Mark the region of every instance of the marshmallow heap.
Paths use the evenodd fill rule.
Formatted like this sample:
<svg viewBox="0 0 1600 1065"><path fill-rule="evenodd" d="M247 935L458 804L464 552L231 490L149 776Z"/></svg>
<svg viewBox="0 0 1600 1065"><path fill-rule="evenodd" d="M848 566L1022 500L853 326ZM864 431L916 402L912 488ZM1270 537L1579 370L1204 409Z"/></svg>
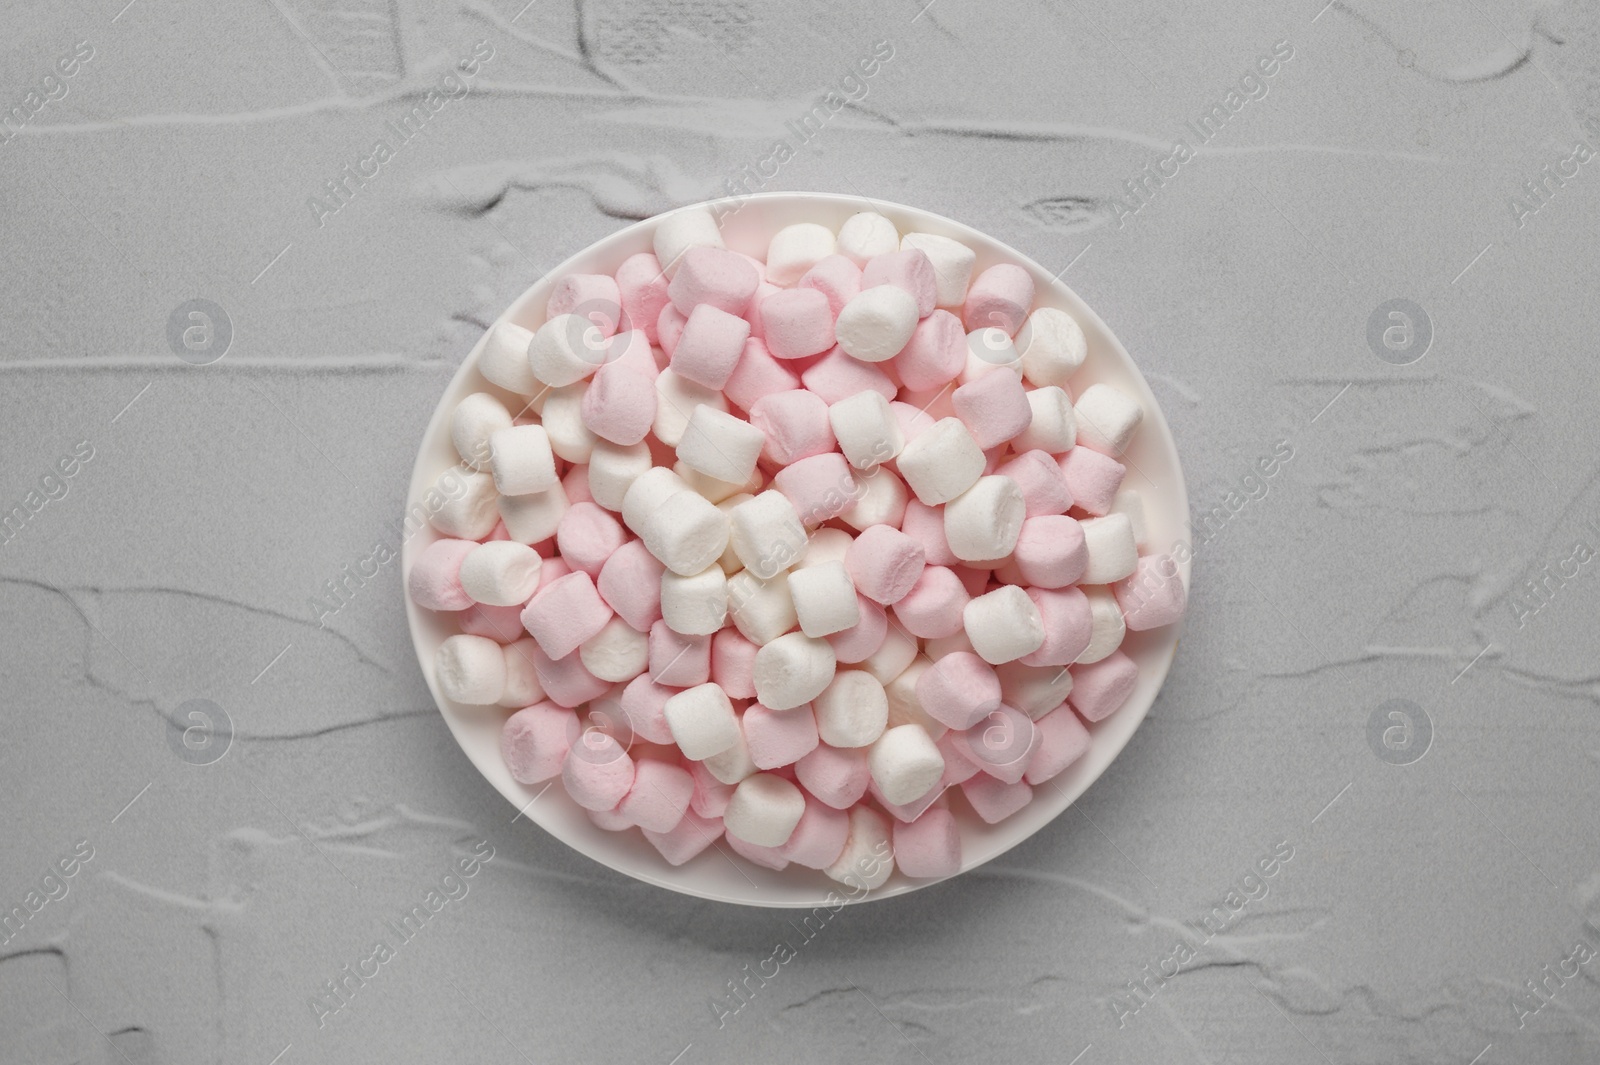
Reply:
<svg viewBox="0 0 1600 1065"><path fill-rule="evenodd" d="M674 866L721 840L748 861L780 871L791 863L875 888L896 868L909 877L947 877L962 867L956 814L964 807L989 824L1014 814L1089 747L1089 727L1119 709L1138 682L1135 661L1119 649L1125 633L1172 624L1184 612L1185 590L1172 556L1144 553L1143 510L1119 460L1144 417L1139 400L1103 382L1068 391L1088 353L1083 331L1066 311L1036 306L1033 277L1014 263L980 266L972 249L940 235L898 232L887 217L863 212L836 231L809 222L776 232L764 261L729 250L708 211L689 208L659 221L653 252L631 256L612 275L571 275L556 286L541 326L496 325L477 364L490 389L466 398L451 422L467 488L434 509L438 537L415 557L407 583L417 605L452 616L457 631L439 649L435 674L446 698L508 708L501 749L514 778L528 785L556 778L603 829L640 832Z"/></svg>

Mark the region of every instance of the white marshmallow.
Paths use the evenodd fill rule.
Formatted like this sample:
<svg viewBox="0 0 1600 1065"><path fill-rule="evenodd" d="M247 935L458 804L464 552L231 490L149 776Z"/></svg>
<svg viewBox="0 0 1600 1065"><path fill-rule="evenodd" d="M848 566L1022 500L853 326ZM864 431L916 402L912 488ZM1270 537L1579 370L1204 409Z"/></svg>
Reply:
<svg viewBox="0 0 1600 1065"><path fill-rule="evenodd" d="M653 237L653 250L667 277L671 278L675 274L679 259L689 248L699 246L726 247L714 215L706 208L694 208L672 212L658 221Z"/></svg>
<svg viewBox="0 0 1600 1065"><path fill-rule="evenodd" d="M669 369L663 369L656 378L657 408L652 430L658 440L669 447L676 447L682 440L695 408L704 405L722 413L728 410L727 400L721 392L707 388L684 378Z"/></svg>
<svg viewBox="0 0 1600 1065"><path fill-rule="evenodd" d="M1113 511L1127 514L1130 522L1136 543L1140 548L1148 546L1149 534L1146 512L1142 496L1138 490L1124 488L1116 493L1113 503Z"/></svg>
<svg viewBox="0 0 1600 1065"><path fill-rule="evenodd" d="M537 673L535 652L536 642L530 637L506 645L502 648L505 662L505 686L496 704L503 707L520 709L534 704L544 699L545 694Z"/></svg>
<svg viewBox="0 0 1600 1065"><path fill-rule="evenodd" d="M498 514L512 540L525 544L539 543L554 536L561 520L570 505L564 487L559 481L546 491L516 496L500 496L498 502Z"/></svg>
<svg viewBox="0 0 1600 1065"><path fill-rule="evenodd" d="M861 212L852 216L843 223L836 239L836 250L848 258L858 266L864 266L869 259L898 250L900 239L898 231L893 223L886 217L875 212Z"/></svg>
<svg viewBox="0 0 1600 1065"><path fill-rule="evenodd" d="M835 322L835 334L838 345L847 354L861 361L875 363L891 359L905 347L918 323L918 309L915 297L900 287L884 284L862 291L842 307Z"/></svg>
<svg viewBox="0 0 1600 1065"><path fill-rule="evenodd" d="M1061 386L1082 366L1087 354L1087 343L1081 327L1067 312L1054 308L1040 308L1032 313L1018 335L1017 347L1021 351L1022 371L1028 382L1038 387Z"/></svg>
<svg viewBox="0 0 1600 1065"><path fill-rule="evenodd" d="M923 673L934 664L932 658L919 655L899 675L884 686L888 705L887 727L891 731L901 726L910 725L919 727L933 739L937 739L948 731L948 727L927 715L916 692L916 685Z"/></svg>
<svg viewBox="0 0 1600 1065"><path fill-rule="evenodd" d="M647 549L672 572L686 576L699 573L716 562L728 545L728 518L716 506L694 492L685 490L672 495L644 520L640 535Z"/></svg>
<svg viewBox="0 0 1600 1065"><path fill-rule="evenodd" d="M1007 585L970 600L964 608L963 617L964 627L976 653L987 663L995 665L1016 660L1037 650L1043 643L1045 636L1041 614L1021 586Z"/></svg>
<svg viewBox="0 0 1600 1065"><path fill-rule="evenodd" d="M852 891L876 889L884 884L894 871L889 823L885 816L869 806L857 804L848 811L849 826L846 844L838 858L823 871L828 877L850 887Z"/></svg>
<svg viewBox="0 0 1600 1065"><path fill-rule="evenodd" d="M867 390L829 405L828 411L829 422L842 452L851 465L862 470L875 468L899 455L906 443L899 422L882 394L873 390Z"/></svg>
<svg viewBox="0 0 1600 1065"><path fill-rule="evenodd" d="M803 553L809 555L804 527L795 508L786 496L774 489L765 491L730 509L730 545L740 561L755 577L768 580L793 565Z"/></svg>
<svg viewBox="0 0 1600 1065"><path fill-rule="evenodd" d="M964 424L954 417L941 419L906 443L897 461L897 469L919 501L930 506L946 503L967 490L982 476L986 465L985 455Z"/></svg>
<svg viewBox="0 0 1600 1065"><path fill-rule="evenodd" d="M770 241L765 264L766 281L781 287L791 287L820 260L835 253L836 235L824 226L814 223L799 223L784 227L776 232Z"/></svg>
<svg viewBox="0 0 1600 1065"><path fill-rule="evenodd" d="M460 582L467 594L476 602L496 606L516 606L524 604L531 598L538 585L542 559L531 547L514 540L488 541L470 550L465 557L460 568Z"/></svg>
<svg viewBox="0 0 1600 1065"><path fill-rule="evenodd" d="M1088 664L1099 661L1108 656L1120 646L1126 633L1126 623L1120 608L1112 594L1104 588L1083 588L1088 598L1091 612L1092 627L1089 645L1075 660L1076 664Z"/></svg>
<svg viewBox="0 0 1600 1065"><path fill-rule="evenodd" d="M694 409L680 441L676 446L678 457L685 465L717 480L742 485L753 476L765 439L765 434L751 423L707 405L700 405Z"/></svg>
<svg viewBox="0 0 1600 1065"><path fill-rule="evenodd" d="M1059 666L1033 667L1017 661L996 666L996 673L1000 681L1003 703L1020 711L1035 720L1061 706L1072 689L1072 677L1067 669Z"/></svg>
<svg viewBox="0 0 1600 1065"><path fill-rule="evenodd" d="M819 735L824 743L837 748L858 748L870 745L882 735L887 725L888 704L884 686L875 676L861 669L845 669L837 672L832 681L813 699L813 708L817 722Z"/></svg>
<svg viewBox="0 0 1600 1065"><path fill-rule="evenodd" d="M636 479L653 467L653 461L648 443L643 441L629 446L618 445L601 439L595 442L588 468L588 483L590 492L595 502L608 510L620 513L629 488Z"/></svg>
<svg viewBox="0 0 1600 1065"><path fill-rule="evenodd" d="M803 794L793 783L775 774L757 773L742 780L735 790L723 815L724 828L730 836L756 846L779 847L789 839L805 810L806 800Z"/></svg>
<svg viewBox="0 0 1600 1065"><path fill-rule="evenodd" d="M809 638L802 633L786 633L764 644L757 653L753 665L753 680L757 698L762 704L773 710L789 710L816 699L833 680L836 661L832 647L825 640Z"/></svg>
<svg viewBox="0 0 1600 1065"><path fill-rule="evenodd" d="M587 384L553 390L546 399L541 415L541 423L547 435L551 451L560 458L573 463L589 463L594 447L601 439L584 424L581 415L581 406Z"/></svg>
<svg viewBox="0 0 1600 1065"><path fill-rule="evenodd" d="M711 635L721 628L726 617L728 605L728 581L721 567L714 564L699 573L686 576L667 570L661 576L660 601L663 618L670 629L684 635Z"/></svg>
<svg viewBox="0 0 1600 1065"><path fill-rule="evenodd" d="M903 482L890 470L881 468L870 474L856 478L857 494L855 500L840 515L841 520L860 532L874 525L887 524L898 528L902 523L909 498L909 493Z"/></svg>
<svg viewBox="0 0 1600 1065"><path fill-rule="evenodd" d="M734 547L733 517L734 508L755 498L748 493L740 493L717 503L718 509L730 517L730 536L729 545L718 559L718 564L725 574L731 576L745 568Z"/></svg>
<svg viewBox="0 0 1600 1065"><path fill-rule="evenodd" d="M1095 449L1115 455L1121 453L1142 421L1143 411L1137 400L1112 386L1101 384L1094 384L1080 394L1074 408L1079 441Z"/></svg>
<svg viewBox="0 0 1600 1065"><path fill-rule="evenodd" d="M790 594L801 630L806 636L820 638L852 627L860 622L860 609L854 585L843 563L836 561L791 571L787 577Z"/></svg>
<svg viewBox="0 0 1600 1065"><path fill-rule="evenodd" d="M965 365L958 378L959 384L966 384L988 373L1001 369L1006 369L1021 377L1021 366L1020 357L1012 339L1004 330L997 327L985 327L967 333L967 357Z"/></svg>
<svg viewBox="0 0 1600 1065"><path fill-rule="evenodd" d="M667 499L680 492L689 490L688 485L669 467L653 466L636 477L625 492L621 512L625 525L637 535L641 535L650 517L657 512Z"/></svg>
<svg viewBox="0 0 1600 1065"><path fill-rule="evenodd" d="M429 518L435 528L446 535L460 539L481 540L491 533L497 520L496 501L498 497L492 477L488 473L474 472L459 475L463 485L459 495L452 497L447 493L442 504Z"/></svg>
<svg viewBox="0 0 1600 1065"><path fill-rule="evenodd" d="M571 385L591 375L606 361L609 345L599 328L588 317L572 314L562 314L549 319L534 334L528 349L528 359L534 375L538 380L557 388Z"/></svg>
<svg viewBox="0 0 1600 1065"><path fill-rule="evenodd" d="M975 252L963 244L950 238L928 233L908 233L901 239L900 250L920 250L927 256L935 270L937 303L939 307L956 308L963 304L976 258Z"/></svg>
<svg viewBox="0 0 1600 1065"><path fill-rule="evenodd" d="M750 755L741 720L739 740L721 753L706 758L702 762L707 771L719 782L728 785L735 785L758 771Z"/></svg>
<svg viewBox="0 0 1600 1065"><path fill-rule="evenodd" d="M529 350L534 333L522 326L511 322L504 322L492 327L478 360L478 370L485 379L506 390L524 395L535 395L546 387L534 376L529 360Z"/></svg>
<svg viewBox="0 0 1600 1065"><path fill-rule="evenodd" d="M814 531L804 549L804 553L797 566L801 568L836 561L842 562L846 560L849 548L854 539L847 531L831 527L821 527Z"/></svg>
<svg viewBox="0 0 1600 1065"><path fill-rule="evenodd" d="M869 770L884 799L895 805L905 805L923 797L941 780L944 769L944 759L928 733L914 723L887 729L873 744L868 757Z"/></svg>
<svg viewBox="0 0 1600 1065"><path fill-rule="evenodd" d="M596 678L615 684L624 683L642 674L648 668L648 636L631 628L621 617L613 616L598 633L580 645L578 652L582 666Z"/></svg>
<svg viewBox="0 0 1600 1065"><path fill-rule="evenodd" d="M547 431L541 424L502 427L489 439L490 467L497 490L503 495L525 495L548 490L559 481Z"/></svg>
<svg viewBox="0 0 1600 1065"><path fill-rule="evenodd" d="M1127 514L1114 512L1103 517L1083 519L1080 523L1084 536L1088 560L1082 583L1098 585L1111 583L1129 576L1134 572L1138 562L1137 546L1131 522Z"/></svg>
<svg viewBox="0 0 1600 1065"><path fill-rule="evenodd" d="M860 664L860 668L873 676L882 684L887 684L904 672L918 656L918 643L897 623L890 623L883 645Z"/></svg>
<svg viewBox="0 0 1600 1065"><path fill-rule="evenodd" d="M1004 558L1014 549L1027 512L1021 488L1008 476L992 475L979 478L971 488L946 504L943 514L944 535L951 552L962 561L983 561Z"/></svg>
<svg viewBox="0 0 1600 1065"><path fill-rule="evenodd" d="M479 392L471 394L460 402L452 413L450 430L452 443L463 462L478 471L488 469L490 464L490 440L494 433L512 427L512 416L503 404L491 394Z"/></svg>
<svg viewBox="0 0 1600 1065"><path fill-rule="evenodd" d="M472 705L489 705L497 703L505 690L506 678L505 657L500 644L490 638L464 634L457 634L446 638L439 647L435 656L435 677L442 694L451 701Z"/></svg>
<svg viewBox="0 0 1600 1065"><path fill-rule="evenodd" d="M1028 390L1027 397L1031 411L1030 426L1013 439L1010 446L1018 454L1037 449L1056 455L1071 449L1076 442L1076 423L1071 399L1063 389L1057 386L1044 386Z"/></svg>
<svg viewBox="0 0 1600 1065"><path fill-rule="evenodd" d="M663 712L672 737L685 758L701 760L720 753L739 742L741 735L740 725L730 701L721 687L714 683L705 683L676 693L667 699Z"/></svg>
<svg viewBox="0 0 1600 1065"><path fill-rule="evenodd" d="M744 491L749 483L728 482L709 476L681 461L674 464L673 469L689 488L713 503L720 504L727 499Z"/></svg>
<svg viewBox="0 0 1600 1065"><path fill-rule="evenodd" d="M729 616L734 625L747 640L758 645L764 645L776 640L795 626L797 619L785 576L781 574L765 580L756 577L748 568L729 577Z"/></svg>

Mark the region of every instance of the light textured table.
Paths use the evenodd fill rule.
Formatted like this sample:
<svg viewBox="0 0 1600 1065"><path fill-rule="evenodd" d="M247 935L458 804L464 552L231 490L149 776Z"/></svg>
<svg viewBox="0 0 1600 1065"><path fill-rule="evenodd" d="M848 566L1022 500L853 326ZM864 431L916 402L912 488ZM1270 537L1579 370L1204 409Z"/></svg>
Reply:
<svg viewBox="0 0 1600 1065"><path fill-rule="evenodd" d="M426 2L81 0L5 11L3 186L3 671L0 1062L831 1061L1582 1063L1599 1058L1600 907L1599 548L1595 247L1600 171L1587 146L1600 113L1600 11L1592 4L1267 2L777 4L592 0ZM807 940L784 913L712 905L641 886L581 858L510 812L451 742L413 663L396 566L367 562L393 533L417 438L442 388L487 321L546 268L630 219L724 192L727 183L844 192L924 206L982 228L1054 267L1117 331L1152 380L1183 452L1196 525L1193 611L1166 691L1113 770L1050 829L991 865L943 886L841 913ZM481 839L487 860L407 940L393 929ZM870 78L845 80L880 40L893 51Z"/></svg>

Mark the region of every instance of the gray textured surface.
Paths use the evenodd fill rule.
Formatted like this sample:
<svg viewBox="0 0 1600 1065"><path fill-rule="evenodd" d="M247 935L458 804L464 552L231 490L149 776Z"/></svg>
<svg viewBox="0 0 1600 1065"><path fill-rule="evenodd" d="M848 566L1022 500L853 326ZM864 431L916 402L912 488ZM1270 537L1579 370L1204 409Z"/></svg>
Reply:
<svg viewBox="0 0 1600 1065"><path fill-rule="evenodd" d="M8 509L83 440L94 456L0 548L6 725L0 907L49 900L0 946L0 1062L619 1061L1068 1061L1588 1062L1600 1057L1600 961L1562 966L1580 941L1600 950L1600 694L1594 239L1600 215L1600 159L1580 165L1519 221L1510 204L1600 118L1600 13L1593 4L1441 2L1150 3L792 5L538 0L252 1L84 0L4 12L3 106L55 93L0 150L7 244L0 433ZM795 933L784 914L704 904L625 881L518 822L451 743L413 663L393 565L319 630L308 599L389 533L427 414L482 325L546 267L631 218L715 194L881 38L895 57L766 187L853 192L920 205L984 228L1065 273L1141 361L1178 435L1196 512L1224 508L1198 541L1190 626L1163 697L1113 770L1049 830L982 871L914 895L843 912L719 1028L713 1003ZM306 204L481 39L495 48L481 75L320 227ZM482 838L495 857L323 1027L311 1002ZM1295 55L1136 212L1125 188L1281 40ZM220 362L192 367L168 350L168 314L194 296L224 307L235 336ZM1422 360L1394 366L1368 347L1368 316L1391 297L1420 303L1435 333ZM1415 703L1434 730L1425 758L1387 765L1369 744L1369 718L1392 698ZM237 732L222 759L175 754L173 726L194 698L222 706ZM1175 976L1130 992L1235 887L1258 895ZM51 64L83 40L94 56L52 89ZM1281 841L1294 856L1268 881L1243 879ZM44 879L81 840L94 854L69 880ZM1294 457L1264 482L1251 469L1284 440Z"/></svg>

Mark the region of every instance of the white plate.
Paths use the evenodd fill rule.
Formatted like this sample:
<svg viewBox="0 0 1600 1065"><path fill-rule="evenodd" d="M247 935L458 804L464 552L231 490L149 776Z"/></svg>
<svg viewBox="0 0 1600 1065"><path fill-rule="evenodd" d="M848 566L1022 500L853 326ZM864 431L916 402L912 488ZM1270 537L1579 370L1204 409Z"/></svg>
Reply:
<svg viewBox="0 0 1600 1065"><path fill-rule="evenodd" d="M1188 505L1177 452L1167 424L1147 384L1125 349L1101 320L1075 293L1032 259L972 228L923 210L873 200L870 206L893 220L901 232L921 231L959 239L977 252L976 272L998 262L1014 262L1031 272L1037 288L1036 305L1063 308L1080 323L1088 340L1088 360L1071 382L1075 394L1095 381L1111 384L1141 399L1145 419L1124 459L1129 471L1123 486L1138 489L1145 499L1150 552L1160 553L1189 540ZM557 782L527 810L527 818L576 850L620 872L661 887L714 900L758 906L809 908L824 904L831 892L859 896L816 871L792 865L781 873L746 863L722 843L680 867L671 867L637 831L611 833L596 827ZM955 788L950 795L962 832L963 871L987 862L1028 838L1065 810L1111 764L1146 715L1170 668L1179 634L1177 626L1129 635L1122 649L1140 665L1137 686L1125 706L1092 728L1088 753L1052 783L1036 788L1031 805L996 826L986 825L971 812ZM455 704L441 696L432 668L437 647L453 631L446 620L409 602L405 605L421 669L450 730L472 763L516 810L525 807L543 787L521 785L511 777L499 752L499 731L510 710ZM867 206L861 198L833 194L771 193L748 197L736 212L721 219L728 247L764 259L770 235L782 226L810 220L835 228ZM656 218L629 226L574 255L530 287L499 319L538 328L554 281L570 273L612 273L627 256L651 249ZM520 409L524 402L490 384L476 371L482 338L446 389L425 432L411 480L407 509L457 460L449 435L449 416L460 400L475 391L490 391ZM897 872L886 884L854 902L903 894L938 881L908 879ZM402 569L438 535L427 526L403 544ZM1181 574L1187 587L1190 571L1186 552ZM731 200L693 206L733 206Z"/></svg>

